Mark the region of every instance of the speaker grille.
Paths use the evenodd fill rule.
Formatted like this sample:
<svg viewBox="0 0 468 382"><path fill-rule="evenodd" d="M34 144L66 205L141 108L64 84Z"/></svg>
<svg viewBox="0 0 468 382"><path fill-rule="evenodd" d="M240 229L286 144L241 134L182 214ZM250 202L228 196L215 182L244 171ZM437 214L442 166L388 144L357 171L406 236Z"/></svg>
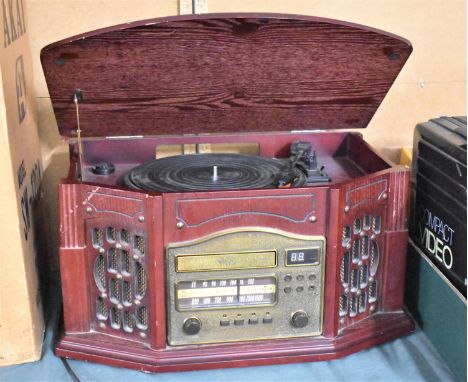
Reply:
<svg viewBox="0 0 468 382"><path fill-rule="evenodd" d="M128 230L126 229L121 229L120 234L121 241L126 244L130 243L130 234Z"/></svg>
<svg viewBox="0 0 468 382"><path fill-rule="evenodd" d="M351 227L349 226L345 226L343 227L342 236L342 244L345 248L349 242L351 238Z"/></svg>
<svg viewBox="0 0 468 382"><path fill-rule="evenodd" d="M137 313L137 324L138 328L143 329L141 330L146 330L148 326L148 311L146 307L145 306L141 306L143 307L138 308Z"/></svg>
<svg viewBox="0 0 468 382"><path fill-rule="evenodd" d="M111 277L109 285L109 289L110 301L115 304L119 303L121 298L121 294L120 292L121 290L120 281L112 278Z"/></svg>
<svg viewBox="0 0 468 382"><path fill-rule="evenodd" d="M349 317L355 317L357 314L357 297L356 295L352 295L350 300L350 304Z"/></svg>
<svg viewBox="0 0 468 382"><path fill-rule="evenodd" d="M363 222L363 229L367 231L368 230L370 229L371 225L371 219L372 219L370 215L364 215Z"/></svg>
<svg viewBox="0 0 468 382"><path fill-rule="evenodd" d="M122 273L129 274L131 274L131 263L130 258L129 251L125 250L122 250L121 253L122 269Z"/></svg>
<svg viewBox="0 0 468 382"><path fill-rule="evenodd" d="M382 231L382 219L381 215L366 213L359 216L351 217L351 220L344 225L342 231L342 254L339 272L340 272L341 290L338 305L338 314L340 318L340 327L344 327L349 325L372 314L376 307L375 305L378 301L378 267L381 255L379 248L379 242L383 239L380 234Z"/></svg>
<svg viewBox="0 0 468 382"><path fill-rule="evenodd" d="M360 218L356 218L354 221L353 228L354 234L359 234L361 232L362 228L362 222Z"/></svg>
<svg viewBox="0 0 468 382"><path fill-rule="evenodd" d="M92 244L96 247L102 247L104 243L103 239L104 233L103 235L103 230L100 228L94 228L92 232Z"/></svg>
<svg viewBox="0 0 468 382"><path fill-rule="evenodd" d="M123 297L123 303L125 306L129 306L132 305L132 295L133 297L131 283L128 281L123 281L122 287Z"/></svg>
<svg viewBox="0 0 468 382"><path fill-rule="evenodd" d="M378 285L376 280L373 280L369 285L369 303L373 303L374 302L377 300L377 289Z"/></svg>
<svg viewBox="0 0 468 382"><path fill-rule="evenodd" d="M117 330L121 328L121 312L118 308L114 307L111 307L110 314L110 320L111 326L113 329L117 329Z"/></svg>
<svg viewBox="0 0 468 382"><path fill-rule="evenodd" d="M374 216L372 220L372 230L375 234L379 234L381 230L381 216Z"/></svg>
<svg viewBox="0 0 468 382"><path fill-rule="evenodd" d="M116 231L115 227L107 227L107 240L112 243L115 242L116 238Z"/></svg>
<svg viewBox="0 0 468 382"><path fill-rule="evenodd" d="M356 241L355 239L352 245L352 262L354 263L358 263L361 255L361 242L358 238Z"/></svg>
<svg viewBox="0 0 468 382"><path fill-rule="evenodd" d="M363 265L359 267L359 287L362 289L366 288L366 287L368 283L368 266L367 264L363 264Z"/></svg>
<svg viewBox="0 0 468 382"><path fill-rule="evenodd" d="M104 300L100 297L99 296L96 300L96 312L98 320L103 320L103 321L107 320L108 316L108 309Z"/></svg>
<svg viewBox="0 0 468 382"><path fill-rule="evenodd" d="M117 262L118 260L118 254L116 249L114 248L109 248L108 251L108 270L111 272L117 272L118 266Z"/></svg>
<svg viewBox="0 0 468 382"><path fill-rule="evenodd" d="M146 272L143 266L140 262L136 262L135 264L136 282L136 298L141 299L145 296L147 287L147 281Z"/></svg>
<svg viewBox="0 0 468 382"><path fill-rule="evenodd" d="M94 254L92 271L96 290L96 299L94 317L97 329L115 333L120 332L122 336L129 337L138 336L139 339L147 337L148 325L148 311L146 297L148 285L146 266L146 260L147 244L146 233L140 230L135 231L128 227L119 227L113 224L109 225L104 224L97 227L90 227L89 232L90 247Z"/></svg>
<svg viewBox="0 0 468 382"><path fill-rule="evenodd" d="M377 243L373 241L371 249L370 266L370 275L373 276L377 273L378 266L379 262L379 248Z"/></svg>
<svg viewBox="0 0 468 382"><path fill-rule="evenodd" d="M103 255L99 255L95 258L94 267L94 279L97 287L101 292L105 292L106 288L106 279L105 264L105 260Z"/></svg>
<svg viewBox="0 0 468 382"><path fill-rule="evenodd" d="M357 292L358 288L358 270L357 268L353 268L351 271L351 277L350 288L351 292Z"/></svg>
<svg viewBox="0 0 468 382"><path fill-rule="evenodd" d="M340 296L339 305L339 315L342 317L347 315L348 313L348 299L347 295L342 295Z"/></svg>
<svg viewBox="0 0 468 382"><path fill-rule="evenodd" d="M132 333L134 329L135 318L134 317L133 313L127 310L124 311L123 320L123 330L128 333Z"/></svg>
<svg viewBox="0 0 468 382"><path fill-rule="evenodd" d="M359 313L363 313L366 312L367 295L366 291L363 291L359 297L358 311Z"/></svg>
<svg viewBox="0 0 468 382"><path fill-rule="evenodd" d="M139 235L135 235L134 238L134 248L139 251L139 252L141 255L145 255L146 248L145 243L145 241L143 237Z"/></svg>
<svg viewBox="0 0 468 382"><path fill-rule="evenodd" d="M363 260L368 258L369 256L369 237L368 235L364 235L361 239L361 243L360 247L361 251L361 257Z"/></svg>
<svg viewBox="0 0 468 382"><path fill-rule="evenodd" d="M349 252L346 251L343 256L341 264L340 272L340 276L343 287L347 288L349 284L350 272L350 256Z"/></svg>

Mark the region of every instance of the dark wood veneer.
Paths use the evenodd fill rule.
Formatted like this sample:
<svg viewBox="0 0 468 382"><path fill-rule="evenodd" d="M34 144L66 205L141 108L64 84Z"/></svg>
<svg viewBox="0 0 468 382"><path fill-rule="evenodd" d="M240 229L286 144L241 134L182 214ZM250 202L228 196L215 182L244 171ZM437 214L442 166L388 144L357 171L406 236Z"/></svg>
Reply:
<svg viewBox="0 0 468 382"><path fill-rule="evenodd" d="M131 343L123 343L116 345L94 335L82 336L75 336L71 335L62 337L56 350L57 355L67 357L96 362L102 362L110 365L154 372L199 370L232 367L242 367L329 360L338 358L382 343L405 334L414 329L414 324L405 312L385 313L376 315L364 322L344 330L336 338L329 338L319 337L307 339L293 339L270 341L256 341L252 342L218 345L211 345L187 347L176 351L155 352L144 347L136 347Z"/></svg>
<svg viewBox="0 0 468 382"><path fill-rule="evenodd" d="M62 234L61 262L64 303L65 334L57 346L57 354L116 365L151 371L185 370L331 359L392 339L412 330L412 322L402 310L403 275L405 267L406 217L409 171L401 166L393 167L361 142L361 137L346 133L303 133L299 138L314 141L316 149L333 164L341 168L330 166L332 179L336 173L347 174L338 181L307 187L263 190L219 191L158 194L137 192L121 188L116 181L107 185L79 182L74 171L61 187L61 221L66 222ZM296 234L323 235L327 237L327 252L324 299L324 320L322 337L258 341L250 343L169 347L166 342L165 245L189 241L221 231L242 227L269 227ZM90 329L89 323L93 316L89 307L96 295L90 291L89 260L86 244L83 239L84 222L97 218L120 221L124 216L130 227L142 227L150 233L148 237L150 248L147 255L151 290L149 303L151 324L150 337L141 340L109 331L98 333ZM341 293L340 267L343 250L342 241L342 225L351 225L355 217L367 213L378 214L382 219L382 233L375 239L381 249L380 267L375 277L379 280L379 291L374 313L368 310L342 322L338 313L338 300ZM268 152L282 152L288 134L255 134L262 149ZM127 138L126 145L137 147L139 141L153 148L159 144L178 141L179 138ZM99 142L111 153L113 144L120 145L120 141L99 139L85 143L92 158ZM77 155L72 145L72 168L76 168ZM236 141L252 141L252 137L238 135ZM191 143L198 141L200 137L186 137L184 142ZM176 229L178 221L184 221L183 229ZM377 162L371 167L365 164L366 160ZM210 136L202 139L215 140L220 137ZM308 218L312 215L317 218L312 224ZM90 164L94 161L86 156L84 161ZM353 145L361 147L358 155ZM298 136L291 134L289 143ZM307 199L311 201L306 212ZM377 172L365 172L369 168Z"/></svg>
<svg viewBox="0 0 468 382"><path fill-rule="evenodd" d="M275 364L337 358L404 335L413 329L413 322L402 309L403 278L405 267L409 170L386 161L356 133L304 131L314 129L365 128L411 52L411 45L402 38L369 28L332 20L301 16L262 14L230 14L164 18L108 28L61 41L44 48L41 57L61 135L73 137L77 126L72 94L81 89L80 117L83 134L83 178L79 180L77 140L70 140L70 172L59 188L61 233L60 260L64 306L64 330L55 351L62 356L149 371L170 371ZM323 301L323 330L321 336L186 346L167 345L166 246L201 238L230 229L255 227L280 230L293 234L326 236L326 256ZM288 158L291 143L296 140L310 141L332 181L293 188L174 193L138 192L123 188L119 179L129 169L154 158L157 146L255 142L262 157ZM109 327L109 321L97 318L97 299L106 294L97 285L93 267L99 254L116 247L115 242L93 247L90 231L96 226L105 229L109 226L122 227L144 238L146 253L133 259L146 267L147 294L137 302L148 308L148 328L127 332ZM377 300L354 316L339 313L340 296L349 292L341 279L342 258L348 249L342 238L343 227L368 214L382 218L382 230L372 238L380 249L380 263L374 276L379 284ZM93 175L89 168L103 161L114 163L116 173L107 177ZM118 276L130 282L137 277L136 273ZM353 240L360 240L359 232L353 234Z"/></svg>
<svg viewBox="0 0 468 382"><path fill-rule="evenodd" d="M43 48L41 58L61 136L75 136L76 120L72 98L76 89L82 90L81 125L83 136L116 136L166 134L223 133L234 132L358 128L366 126L410 54L411 46L408 41L393 35L358 25L313 17L267 14L227 14L155 19L101 30L67 39Z"/></svg>

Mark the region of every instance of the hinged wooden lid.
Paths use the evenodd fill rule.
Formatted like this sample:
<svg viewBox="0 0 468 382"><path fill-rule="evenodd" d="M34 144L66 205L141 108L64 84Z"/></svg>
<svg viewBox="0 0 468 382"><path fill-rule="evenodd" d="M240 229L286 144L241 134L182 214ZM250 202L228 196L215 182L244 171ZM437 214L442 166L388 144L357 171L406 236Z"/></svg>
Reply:
<svg viewBox="0 0 468 382"><path fill-rule="evenodd" d="M75 136L77 127L73 96L77 89L81 90L83 98L79 105L82 136L112 136L247 132L355 128L362 128L366 126L397 76L412 50L410 43L402 38L374 29L333 20L302 16L267 14L208 14L163 18L116 26L74 37L49 45L42 50L41 58L60 133L65 136Z"/></svg>

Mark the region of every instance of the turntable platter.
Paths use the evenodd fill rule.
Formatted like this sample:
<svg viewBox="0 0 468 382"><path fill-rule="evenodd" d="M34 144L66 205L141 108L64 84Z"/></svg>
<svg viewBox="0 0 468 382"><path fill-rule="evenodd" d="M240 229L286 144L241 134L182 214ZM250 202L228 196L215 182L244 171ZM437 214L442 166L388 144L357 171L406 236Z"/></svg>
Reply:
<svg viewBox="0 0 468 382"><path fill-rule="evenodd" d="M298 186L305 182L305 176L301 171L290 166L284 161L254 156L235 154L196 154L192 155L181 155L157 159L132 169L123 177L123 184L129 188L147 191L172 192L187 191L232 190L263 188L274 188L284 185Z"/></svg>

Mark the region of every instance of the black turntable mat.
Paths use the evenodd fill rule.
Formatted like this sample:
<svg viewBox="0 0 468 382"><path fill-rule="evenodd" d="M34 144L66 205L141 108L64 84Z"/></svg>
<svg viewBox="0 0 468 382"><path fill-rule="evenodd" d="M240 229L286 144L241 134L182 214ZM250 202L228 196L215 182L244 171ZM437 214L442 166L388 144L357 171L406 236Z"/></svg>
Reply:
<svg viewBox="0 0 468 382"><path fill-rule="evenodd" d="M123 177L123 184L129 188L150 191L168 192L187 191L201 191L233 189L276 188L281 179L292 179L292 182L301 182L303 178L299 171L293 169L283 161L254 156L235 154L195 154L193 155L181 155L157 159L132 169Z"/></svg>

